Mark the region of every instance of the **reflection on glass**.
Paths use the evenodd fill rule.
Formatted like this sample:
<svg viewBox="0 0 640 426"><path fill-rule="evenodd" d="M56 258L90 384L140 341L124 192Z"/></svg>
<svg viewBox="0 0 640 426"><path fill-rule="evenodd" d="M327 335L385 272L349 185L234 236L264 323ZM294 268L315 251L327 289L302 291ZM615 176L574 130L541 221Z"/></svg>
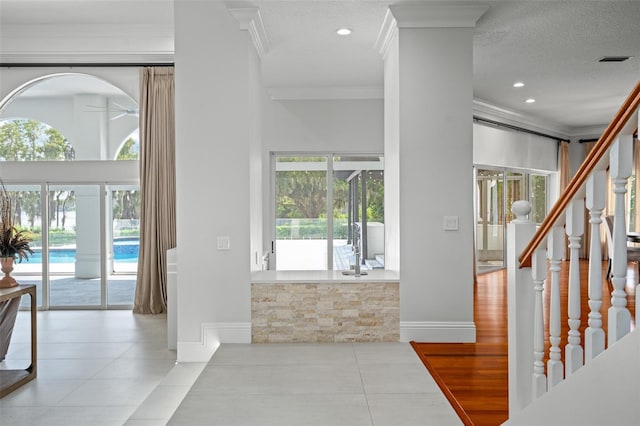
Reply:
<svg viewBox="0 0 640 426"><path fill-rule="evenodd" d="M333 156L334 177L333 182L333 270L347 270L354 267L355 256L353 254L354 224L360 224L360 237L361 269L384 268L384 175L383 158L379 156Z"/></svg>
<svg viewBox="0 0 640 426"><path fill-rule="evenodd" d="M275 203L276 207L276 243L277 259L276 269L281 270L318 270L327 269L327 156L299 156L297 157L276 157Z"/></svg>
<svg viewBox="0 0 640 426"><path fill-rule="evenodd" d="M504 174L500 171L478 169L476 178L477 202L476 210L477 214L476 227L476 261L478 270L489 270L498 267L502 267L504 263L504 186Z"/></svg>
<svg viewBox="0 0 640 426"><path fill-rule="evenodd" d="M138 186L110 186L110 192L111 212L112 216L111 243L109 247L109 263L110 263L107 292L109 305L133 305L138 262L140 229L140 192Z"/></svg>
<svg viewBox="0 0 640 426"><path fill-rule="evenodd" d="M34 253L20 263L15 262L12 274L19 284L34 284L37 286L36 295L38 306L42 306L42 229L40 211L40 186L36 185L5 185L7 192L11 198L12 202L12 210L14 213L14 226L19 230L25 231L31 241L29 245ZM21 306L26 307L30 306L30 301L26 296L21 302Z"/></svg>
<svg viewBox="0 0 640 426"><path fill-rule="evenodd" d="M49 264L50 306L92 306L101 305L100 229L100 193L98 185L76 185L72 186L52 185L49 189Z"/></svg>

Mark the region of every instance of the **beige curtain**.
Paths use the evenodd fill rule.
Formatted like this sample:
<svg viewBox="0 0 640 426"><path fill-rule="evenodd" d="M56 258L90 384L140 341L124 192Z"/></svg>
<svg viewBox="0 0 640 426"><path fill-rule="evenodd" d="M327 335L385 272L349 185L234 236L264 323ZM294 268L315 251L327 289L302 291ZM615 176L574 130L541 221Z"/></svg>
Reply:
<svg viewBox="0 0 640 426"><path fill-rule="evenodd" d="M141 197L140 241L137 282L133 312L145 314L158 314L166 311L166 251L176 246L176 214L174 103L174 67L146 67L141 69L140 116L140 175Z"/></svg>

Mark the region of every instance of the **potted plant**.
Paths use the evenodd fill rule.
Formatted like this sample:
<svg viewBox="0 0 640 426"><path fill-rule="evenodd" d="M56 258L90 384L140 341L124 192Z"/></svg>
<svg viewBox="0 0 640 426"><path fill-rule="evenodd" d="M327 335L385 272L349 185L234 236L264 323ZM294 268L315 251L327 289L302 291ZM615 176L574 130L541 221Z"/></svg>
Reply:
<svg viewBox="0 0 640 426"><path fill-rule="evenodd" d="M28 260L28 255L33 254L33 250L29 246L30 239L24 231L16 229L13 223L13 219L12 200L4 185L0 180L1 187L0 196L0 258L1 270L5 275L0 281L0 288L9 288L18 285L17 281L9 275L13 269L13 265L16 258L18 259L18 263L22 262L23 258Z"/></svg>

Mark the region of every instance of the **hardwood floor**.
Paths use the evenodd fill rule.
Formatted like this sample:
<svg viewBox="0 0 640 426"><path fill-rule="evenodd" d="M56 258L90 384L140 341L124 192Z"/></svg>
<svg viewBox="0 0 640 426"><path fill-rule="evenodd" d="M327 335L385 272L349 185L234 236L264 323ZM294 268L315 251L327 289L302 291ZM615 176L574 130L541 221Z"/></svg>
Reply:
<svg viewBox="0 0 640 426"><path fill-rule="evenodd" d="M476 326L476 343L468 344L458 343L448 344L411 342L414 348L466 425L491 426L502 424L508 417L507 302L507 274L506 269L478 276L474 294L474 318ZM562 269L560 274L561 288L561 348L565 347L568 330L566 317L567 303L568 262L562 262ZM627 302L633 318L635 314L635 284L638 279L634 265L630 263L627 278ZM586 280L581 289L581 310L582 318L580 330L583 341L589 311ZM610 306L611 287L607 280L603 278L603 305L601 311L605 331L607 322L607 310ZM545 328L548 328L549 289L546 281L544 294ZM581 261L580 268L581 277L588 277L588 261ZM603 276L607 265L603 262Z"/></svg>

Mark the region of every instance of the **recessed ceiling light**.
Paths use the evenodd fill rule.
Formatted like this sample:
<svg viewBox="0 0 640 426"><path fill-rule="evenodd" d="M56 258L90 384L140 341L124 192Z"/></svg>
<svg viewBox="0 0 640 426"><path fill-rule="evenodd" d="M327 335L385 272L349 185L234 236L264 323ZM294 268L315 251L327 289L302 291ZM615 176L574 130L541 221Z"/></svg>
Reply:
<svg viewBox="0 0 640 426"><path fill-rule="evenodd" d="M514 88L519 88L524 86L525 84L522 82L515 82L513 85Z"/></svg>
<svg viewBox="0 0 640 426"><path fill-rule="evenodd" d="M345 36L346 35L350 35L352 32L352 30L348 28L340 28L336 30L336 33L339 35Z"/></svg>
<svg viewBox="0 0 640 426"><path fill-rule="evenodd" d="M528 98L530 99L526 99L525 102L528 103L532 103L536 102L536 100L532 98Z"/></svg>

